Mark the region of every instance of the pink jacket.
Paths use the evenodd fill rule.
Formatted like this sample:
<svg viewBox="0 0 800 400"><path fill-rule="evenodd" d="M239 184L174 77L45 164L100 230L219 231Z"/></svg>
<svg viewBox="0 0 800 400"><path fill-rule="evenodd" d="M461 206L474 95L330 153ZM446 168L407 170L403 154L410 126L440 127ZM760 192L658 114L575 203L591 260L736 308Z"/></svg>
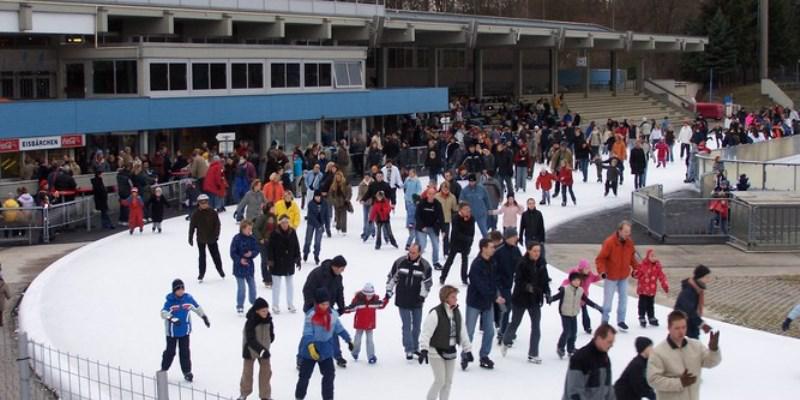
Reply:
<svg viewBox="0 0 800 400"><path fill-rule="evenodd" d="M581 286L586 297L588 297L590 288L592 284L601 280L599 275L589 270L589 272L586 279L583 280ZM574 272L577 273L583 273L580 268L581 267L576 266L571 269L567 272L567 277ZM562 286L566 286L570 284L569 279L566 277L562 283ZM582 305L584 304L582 301Z"/></svg>
<svg viewBox="0 0 800 400"><path fill-rule="evenodd" d="M497 215L503 214L502 223L503 228L513 228L517 226L517 220L519 215L522 215L525 210L522 205L513 205L509 206L504 203L500 207L496 212Z"/></svg>

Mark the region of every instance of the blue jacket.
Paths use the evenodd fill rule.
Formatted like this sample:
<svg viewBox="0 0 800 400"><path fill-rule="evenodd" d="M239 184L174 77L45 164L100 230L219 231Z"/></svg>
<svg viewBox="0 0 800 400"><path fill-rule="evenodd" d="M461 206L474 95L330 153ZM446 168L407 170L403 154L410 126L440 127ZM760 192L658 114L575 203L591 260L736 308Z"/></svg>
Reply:
<svg viewBox="0 0 800 400"><path fill-rule="evenodd" d="M334 344L332 339L334 335L339 335L348 342L352 342L350 336L341 323L339 319L339 315L334 309L329 309L332 317L331 329L327 330L323 327L312 323L311 319L316 309L312 308L306 312L302 338L300 343L299 356L305 359L312 359L308 350L308 345L312 343L315 345L320 360L331 359L334 355Z"/></svg>
<svg viewBox="0 0 800 400"><path fill-rule="evenodd" d="M422 191L422 186L420 180L417 178L407 178L403 184L404 194L404 198L406 203L413 201L413 195L415 194L419 195Z"/></svg>
<svg viewBox="0 0 800 400"><path fill-rule="evenodd" d="M325 222L329 220L329 209L326 205L325 199L321 199L320 204L313 200L307 204L307 214L306 218L308 225L308 227L319 228L324 226Z"/></svg>
<svg viewBox="0 0 800 400"><path fill-rule="evenodd" d="M293 176L294 178L298 178L302 176L303 170L303 159L300 157L296 157L293 163Z"/></svg>
<svg viewBox="0 0 800 400"><path fill-rule="evenodd" d="M468 185L462 189L462 190L458 200L469 203L473 215L477 220L480 218L484 218L488 215L488 211L490 207L488 193L483 185L478 184L473 187Z"/></svg>
<svg viewBox="0 0 800 400"><path fill-rule="evenodd" d="M314 174L313 170L309 170L305 175L305 183L308 190L312 192L318 190L320 187L323 175L321 172Z"/></svg>
<svg viewBox="0 0 800 400"><path fill-rule="evenodd" d="M479 254L473 261L470 267L469 274L469 284L467 292L467 306L481 310L486 310L492 307L497 297L498 293L497 281L495 276L494 267L492 260L486 261Z"/></svg>
<svg viewBox="0 0 800 400"><path fill-rule="evenodd" d="M191 320L189 312L192 311L196 313L201 317L206 315L199 305L190 294L186 293L179 298L173 293L166 295L166 301L161 311L161 315L165 320L165 332L168 337L181 337L188 336L191 332ZM179 325L172 324L169 320L174 317L180 321Z"/></svg>
<svg viewBox="0 0 800 400"><path fill-rule="evenodd" d="M514 275L518 264L522 256L522 254L518 246L512 246L507 243L502 243L497 249L493 257L498 288L503 297L509 300L514 280Z"/></svg>
<svg viewBox="0 0 800 400"><path fill-rule="evenodd" d="M232 240L230 247L230 255L233 261L233 274L237 277L250 277L254 276L254 258L258 256L259 252L259 248L258 243L254 235L247 236L239 232ZM246 259L248 264L247 266L242 265L240 261L243 257ZM251 251L251 255L247 258L244 254Z"/></svg>

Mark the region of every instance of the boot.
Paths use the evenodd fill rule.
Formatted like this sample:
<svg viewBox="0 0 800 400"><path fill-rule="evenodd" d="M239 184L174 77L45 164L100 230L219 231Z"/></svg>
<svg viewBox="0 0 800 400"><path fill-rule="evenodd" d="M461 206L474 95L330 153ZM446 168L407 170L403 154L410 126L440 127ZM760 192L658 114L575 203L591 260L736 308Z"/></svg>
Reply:
<svg viewBox="0 0 800 400"><path fill-rule="evenodd" d="M191 372L187 372L189 373L184 374L184 379L188 382L193 382L193 374Z"/></svg>
<svg viewBox="0 0 800 400"><path fill-rule="evenodd" d="M659 322L658 319L654 318L650 318L652 319L649 319L649 324L654 327L658 327L659 326Z"/></svg>
<svg viewBox="0 0 800 400"><path fill-rule="evenodd" d="M495 363L486 356L480 358L479 366L482 368L487 369L493 369Z"/></svg>
<svg viewBox="0 0 800 400"><path fill-rule="evenodd" d="M645 328L647 324L647 322L644 317L640 317L639 320L640 326L643 328Z"/></svg>

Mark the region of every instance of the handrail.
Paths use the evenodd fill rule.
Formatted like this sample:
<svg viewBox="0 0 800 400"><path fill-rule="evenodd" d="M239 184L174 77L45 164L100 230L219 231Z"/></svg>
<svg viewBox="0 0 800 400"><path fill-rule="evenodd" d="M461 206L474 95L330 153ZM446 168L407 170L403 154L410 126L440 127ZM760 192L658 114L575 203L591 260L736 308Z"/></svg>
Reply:
<svg viewBox="0 0 800 400"><path fill-rule="evenodd" d="M694 108L694 104L691 100L684 97L678 94L648 78L644 80L645 84L646 84L643 88L643 90L652 93L656 95L661 95L663 94L677 99L683 104L692 104L693 106L691 110L693 112L697 111ZM656 93L655 91L647 89L647 84L651 85L664 92L662 93ZM684 109L689 109L688 107L684 106Z"/></svg>

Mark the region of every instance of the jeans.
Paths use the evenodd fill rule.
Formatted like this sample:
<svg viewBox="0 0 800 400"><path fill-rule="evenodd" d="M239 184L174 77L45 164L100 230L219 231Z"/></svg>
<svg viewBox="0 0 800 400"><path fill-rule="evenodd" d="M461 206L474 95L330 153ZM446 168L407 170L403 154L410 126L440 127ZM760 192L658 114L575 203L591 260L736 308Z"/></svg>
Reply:
<svg viewBox="0 0 800 400"><path fill-rule="evenodd" d="M190 336L174 337L166 336L166 348L162 355L161 370L166 371L170 368L176 354L176 345L178 346L180 355L179 358L181 369L184 374L190 373L192 369L190 354Z"/></svg>
<svg viewBox="0 0 800 400"><path fill-rule="evenodd" d="M689 157L690 153L691 145L688 143L681 143L680 146L680 158L684 158L684 153L685 153L687 158Z"/></svg>
<svg viewBox="0 0 800 400"><path fill-rule="evenodd" d="M551 200L551 196L549 191L544 191L543 189L542 194L542 199L540 204L545 204L549 205Z"/></svg>
<svg viewBox="0 0 800 400"><path fill-rule="evenodd" d="M256 288L254 276L251 275L246 277L236 277L237 285L237 309L242 309L244 304L245 290L245 285L247 286L248 296L248 300L251 305L255 302L257 296L256 292Z"/></svg>
<svg viewBox="0 0 800 400"><path fill-rule="evenodd" d="M362 205L363 215L363 225L361 237L365 239L374 234L374 228L373 224L369 220L369 216L371 205L364 204Z"/></svg>
<svg viewBox="0 0 800 400"><path fill-rule="evenodd" d="M424 253L425 251L428 240L430 238L433 253L432 258L433 264L439 264L439 236L432 227L428 227L420 231L418 229L416 233L417 237L417 241L420 247L421 253Z"/></svg>
<svg viewBox="0 0 800 400"><path fill-rule="evenodd" d="M668 161L673 162L674 162L673 147L673 145L669 145L668 160Z"/></svg>
<svg viewBox="0 0 800 400"><path fill-rule="evenodd" d="M514 187L512 182L512 178L511 176L499 175L499 180L498 178L501 188L501 196L505 193L513 193L514 191Z"/></svg>
<svg viewBox="0 0 800 400"><path fill-rule="evenodd" d="M582 323L583 329L588 333L592 332L591 325L591 319L588 313L588 309L586 304L583 304L581 309Z"/></svg>
<svg viewBox="0 0 800 400"><path fill-rule="evenodd" d="M434 380L427 394L426 400L449 400L449 397L453 379L454 372L456 367L456 360L446 360L437 356L432 356L429 360L434 376Z"/></svg>
<svg viewBox="0 0 800 400"><path fill-rule="evenodd" d="M535 306L526 308L518 306L514 306L511 321L503 337L503 343L508 346L511 345L516 338L516 333L526 311L531 319L531 330L530 334L528 356L533 357L538 357L539 353L539 345L541 334L540 326L541 316L541 307Z"/></svg>
<svg viewBox="0 0 800 400"><path fill-rule="evenodd" d="M110 218L108 214L108 210L101 210L101 223L103 228L108 229L112 229L114 228L114 224L112 223Z"/></svg>
<svg viewBox="0 0 800 400"><path fill-rule="evenodd" d="M449 254L450 248L450 223L443 223L441 233L443 245L443 255L446 256Z"/></svg>
<svg viewBox="0 0 800 400"><path fill-rule="evenodd" d="M624 163L620 162L617 164L617 168L619 172L619 183L622 184L623 184L624 178L624 169L625 171Z"/></svg>
<svg viewBox="0 0 800 400"><path fill-rule="evenodd" d="M203 280L206 270L206 254L205 250L207 246L212 258L212 259L219 274L223 279L226 276L222 268L222 263L217 243L216 242L210 243L205 243L199 242L197 243L199 255L199 273L198 280Z"/></svg>
<svg viewBox="0 0 800 400"><path fill-rule="evenodd" d="M708 232L712 234L715 232L715 226L719 225L721 233L726 235L729 233L728 224L728 218L722 218L721 215L722 214L714 213L710 221L709 220L709 225Z"/></svg>
<svg viewBox="0 0 800 400"><path fill-rule="evenodd" d="M412 353L419 350L419 337L421 328L422 316L422 308L404 308L398 307L402 323L402 341L404 349L406 353Z"/></svg>
<svg viewBox="0 0 800 400"><path fill-rule="evenodd" d="M218 210L224 209L225 205L225 197L223 196L209 195L213 209Z"/></svg>
<svg viewBox="0 0 800 400"><path fill-rule="evenodd" d="M377 227L376 229L377 233L375 249L379 249L382 243L382 233L384 241L391 243L393 246L398 247L392 231L391 226L389 222L383 222L377 223Z"/></svg>
<svg viewBox="0 0 800 400"><path fill-rule="evenodd" d="M328 236L332 235L331 234L331 220L333 216L333 208L331 203L329 201L326 196L326 200L325 205L327 209L328 215L327 214L327 219L324 221L325 223L324 229Z"/></svg>
<svg viewBox="0 0 800 400"><path fill-rule="evenodd" d="M638 306L638 315L640 320L644 320L646 316L651 321L655 320L654 307L654 302L655 296L639 295Z"/></svg>
<svg viewBox="0 0 800 400"><path fill-rule="evenodd" d="M515 179L516 191L526 191L526 187L527 181L528 170L527 166L516 166Z"/></svg>
<svg viewBox="0 0 800 400"><path fill-rule="evenodd" d="M260 267L262 278L262 282L265 284L272 284L272 276L270 271L268 267L268 255L269 247L267 242L259 243L260 253Z"/></svg>
<svg viewBox="0 0 800 400"><path fill-rule="evenodd" d="M567 194L569 193L570 196L572 200L573 204L576 204L576 199L574 193L572 189L572 185L562 185L562 205L565 205L567 202Z"/></svg>
<svg viewBox="0 0 800 400"><path fill-rule="evenodd" d="M126 224L128 223L129 213L129 207L124 205L120 203L119 210L119 222L122 223Z"/></svg>
<svg viewBox="0 0 800 400"><path fill-rule="evenodd" d="M272 306L279 309L280 299L280 295L282 283L282 279L285 280L286 288L286 295L287 305L290 309L294 308L293 303L293 275L289 275L283 276L273 275L272 298Z"/></svg>
<svg viewBox="0 0 800 400"><path fill-rule="evenodd" d="M474 215L476 223L483 239L484 238L486 237L488 233L487 222L487 215Z"/></svg>
<svg viewBox="0 0 800 400"><path fill-rule="evenodd" d="M644 186L642 183L643 179L643 175L639 174L634 174L634 188L637 189L638 189Z"/></svg>
<svg viewBox="0 0 800 400"><path fill-rule="evenodd" d="M494 309L494 322L497 329L497 337L502 338L508 327L513 305L511 301L511 294L510 289L500 289L500 295L507 301L502 307L496 303L493 305ZM505 308L505 312L501 311Z"/></svg>
<svg viewBox="0 0 800 400"><path fill-rule="evenodd" d="M557 349L562 352L566 346L567 352L571 354L575 351L575 343L577 335L577 317L575 316L570 317L561 315L562 325L562 331L557 344Z"/></svg>
<svg viewBox="0 0 800 400"><path fill-rule="evenodd" d="M486 357L490 354L494 337L494 324L493 307L483 310L467 306L466 313L466 325L468 334L471 342L473 341L474 333L478 319L480 316L481 330L483 331L482 336L482 341L479 353L480 357Z"/></svg>
<svg viewBox="0 0 800 400"><path fill-rule="evenodd" d="M440 281L445 281L456 256L461 253L461 276L462 282L466 283L468 276L468 259L470 248L456 250L452 248L450 252L449 252L441 273L440 277Z"/></svg>
<svg viewBox="0 0 800 400"><path fill-rule="evenodd" d="M406 243L406 247L408 247L416 241L417 237L417 232L415 228L411 227L412 228L408 228L408 237Z"/></svg>
<svg viewBox="0 0 800 400"><path fill-rule="evenodd" d="M687 179L691 181L692 181L696 180L697 176L697 160L695 156L695 153L691 153L689 156L689 162L687 172Z"/></svg>
<svg viewBox="0 0 800 400"><path fill-rule="evenodd" d="M588 173L589 159L587 158L585 159L578 159L578 167L580 170L582 174L583 178L583 182L587 182L588 177Z"/></svg>
<svg viewBox="0 0 800 400"><path fill-rule="evenodd" d="M322 375L322 400L334 400L334 390L335 370L334 363L332 358L317 361L303 358L300 363L299 376L295 391L295 399L304 399L307 393L309 381L314 369L315 365L319 365L320 372Z"/></svg>
<svg viewBox="0 0 800 400"><path fill-rule="evenodd" d="M309 225L306 230L305 239L303 249L303 254L305 258L310 253L310 249L312 238L314 239L314 255L315 259L319 258L321 247L322 236L325 228L322 226L317 227L313 227Z"/></svg>
<svg viewBox="0 0 800 400"><path fill-rule="evenodd" d="M606 279L604 282L604 290L603 311L602 320L604 323L608 323L610 318L610 314L615 293L618 295L617 323L625 322L627 302L627 279L616 280Z"/></svg>
<svg viewBox="0 0 800 400"><path fill-rule="evenodd" d="M375 352L373 336L374 330L365 330L357 329L353 341L354 349L352 353L353 358L357 359L361 349L361 341L362 335L366 334L366 345L367 355L369 359L375 356Z"/></svg>

